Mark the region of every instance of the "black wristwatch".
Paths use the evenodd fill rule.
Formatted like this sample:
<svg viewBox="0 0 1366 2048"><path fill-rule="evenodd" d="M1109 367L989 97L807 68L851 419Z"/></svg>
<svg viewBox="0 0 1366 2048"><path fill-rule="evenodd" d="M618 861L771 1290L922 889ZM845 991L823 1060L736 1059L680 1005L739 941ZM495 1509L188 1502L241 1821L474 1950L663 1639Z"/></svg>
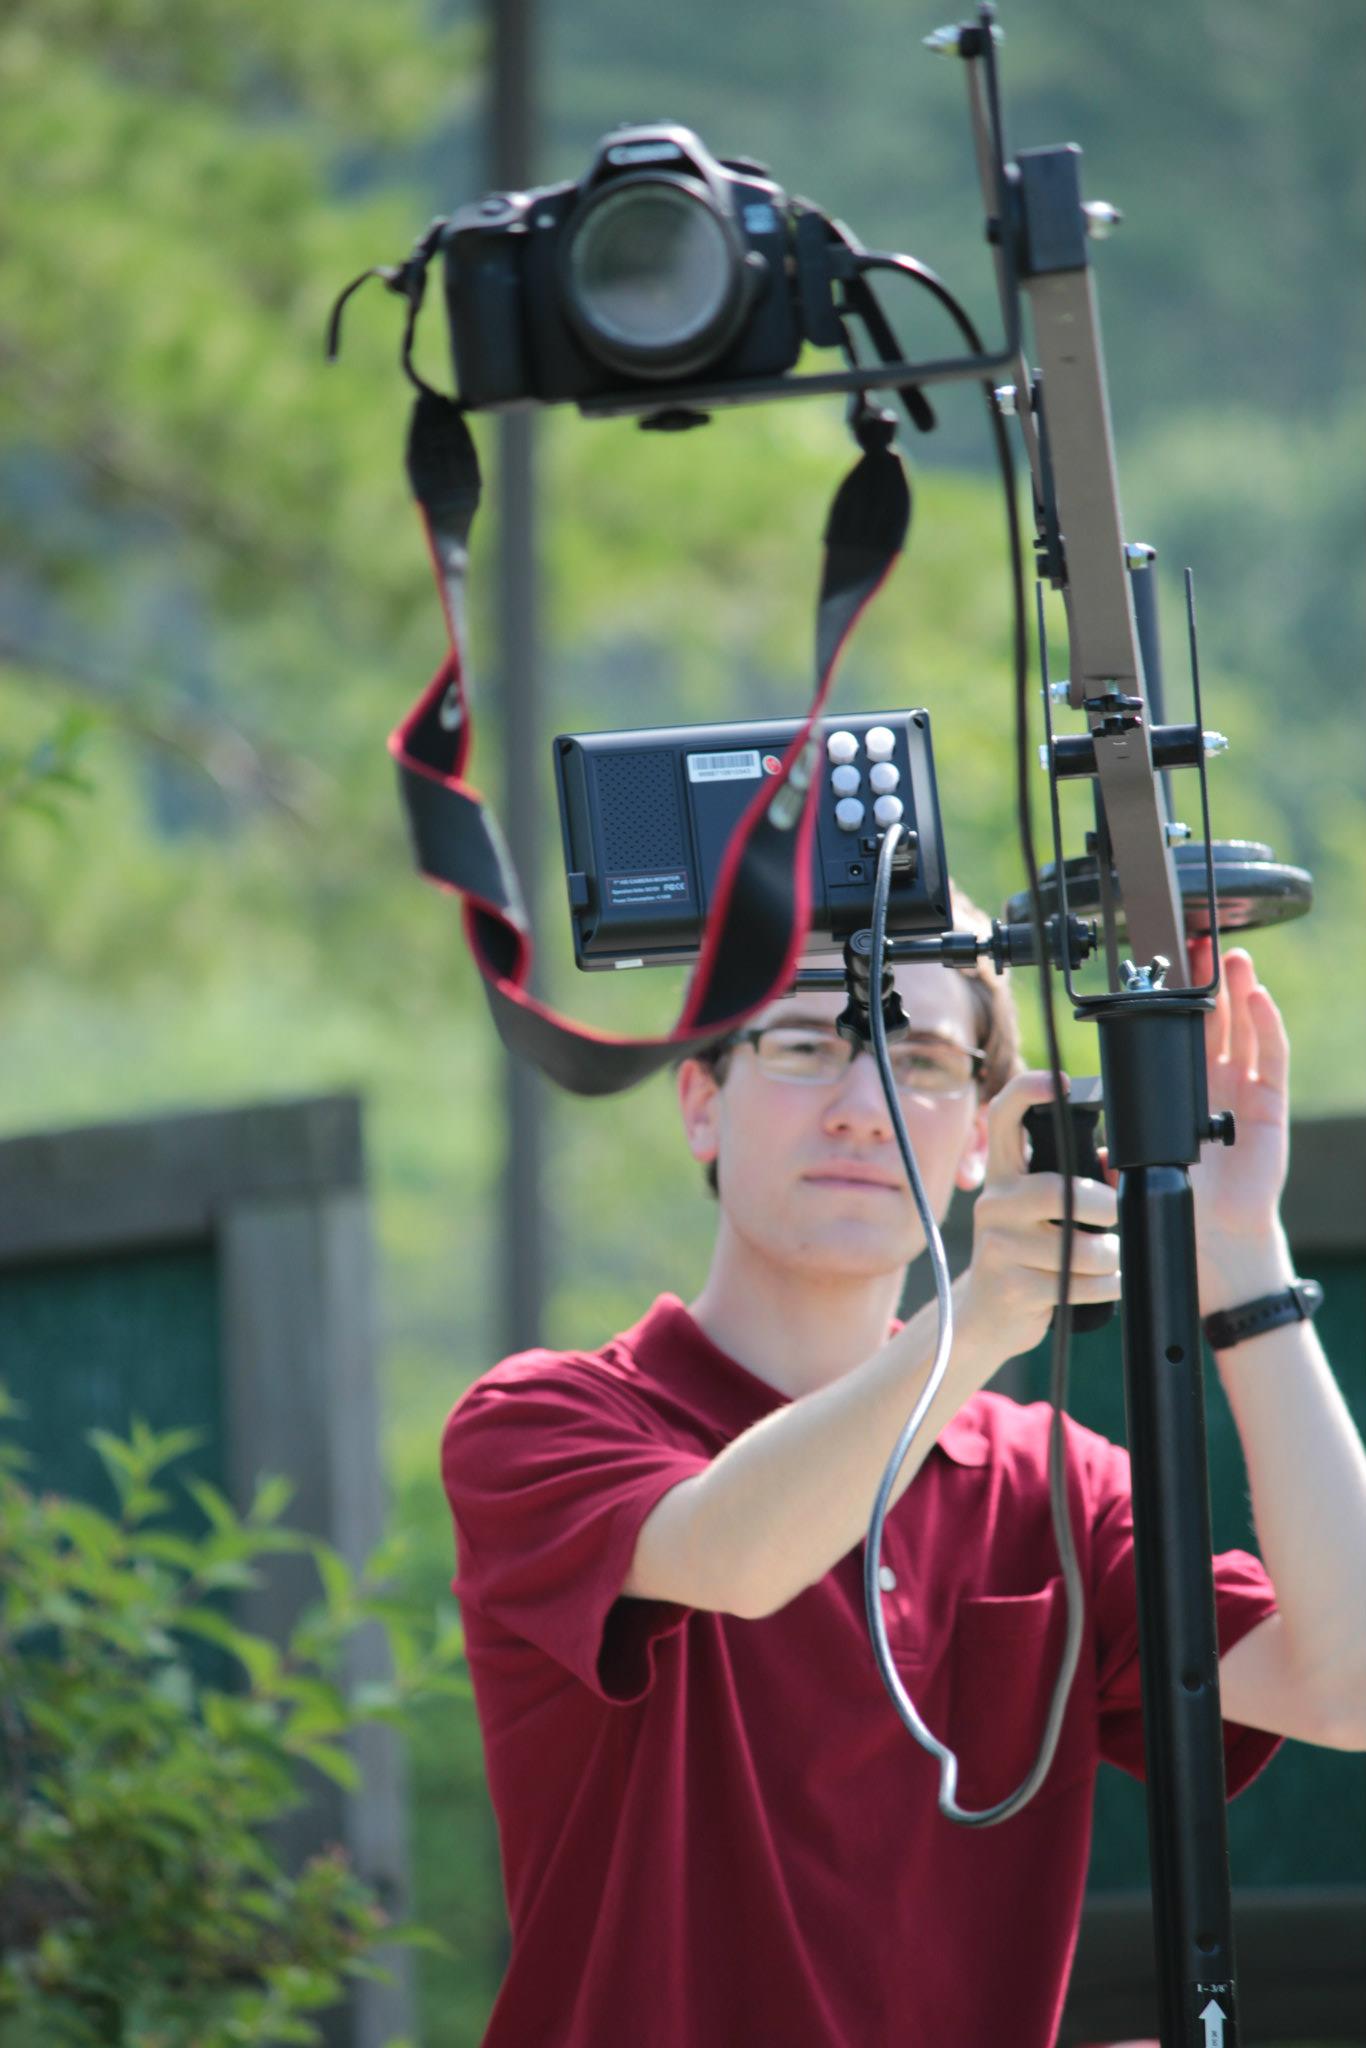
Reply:
<svg viewBox="0 0 1366 2048"><path fill-rule="evenodd" d="M1207 1316L1202 1321L1203 1333L1213 1350L1226 1350L1245 1340L1294 1321L1312 1318L1323 1303L1323 1290L1316 1281L1297 1279L1283 1290Z"/></svg>

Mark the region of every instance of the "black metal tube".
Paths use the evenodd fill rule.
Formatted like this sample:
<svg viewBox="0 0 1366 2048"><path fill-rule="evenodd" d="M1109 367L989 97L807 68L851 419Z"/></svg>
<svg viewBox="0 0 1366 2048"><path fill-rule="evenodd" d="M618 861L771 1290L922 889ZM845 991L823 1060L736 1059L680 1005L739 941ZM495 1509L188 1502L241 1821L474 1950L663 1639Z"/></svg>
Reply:
<svg viewBox="0 0 1366 2048"><path fill-rule="evenodd" d="M1146 569L1140 568L1131 574L1131 583L1136 623L1144 671L1144 685L1150 727L1162 726L1166 721L1164 675L1162 662L1157 597L1157 573L1155 565L1150 563ZM1161 776L1167 819L1174 818L1172 789L1169 771L1164 770Z"/></svg>
<svg viewBox="0 0 1366 2048"><path fill-rule="evenodd" d="M1098 1014L1110 1158L1119 1171L1123 1354L1133 1497L1149 1834L1162 2048L1237 2048L1232 1921L1192 1190L1188 1172L1209 1118L1204 1079L1203 1003L1167 1004L1157 997L1152 1008Z"/></svg>
<svg viewBox="0 0 1366 2048"><path fill-rule="evenodd" d="M1204 743L1201 729L1193 723L1150 728L1153 764L1163 769L1173 765L1197 765L1202 756ZM1055 774L1061 779L1096 775L1097 769L1093 734L1060 735L1052 742L1052 761Z"/></svg>

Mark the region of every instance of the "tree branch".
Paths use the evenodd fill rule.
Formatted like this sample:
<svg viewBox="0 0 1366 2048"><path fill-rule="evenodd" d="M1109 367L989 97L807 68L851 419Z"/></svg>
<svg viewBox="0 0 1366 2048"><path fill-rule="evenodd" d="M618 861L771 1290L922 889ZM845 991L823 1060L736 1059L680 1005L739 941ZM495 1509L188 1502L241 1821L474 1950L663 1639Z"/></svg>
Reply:
<svg viewBox="0 0 1366 2048"><path fill-rule="evenodd" d="M135 739L191 764L227 796L273 809L301 828L310 829L316 824L319 800L327 778L315 764L255 741L222 717L183 701L171 707L148 708L127 681L36 645L23 644L0 633L0 666L41 674L66 690L98 704L114 722Z"/></svg>

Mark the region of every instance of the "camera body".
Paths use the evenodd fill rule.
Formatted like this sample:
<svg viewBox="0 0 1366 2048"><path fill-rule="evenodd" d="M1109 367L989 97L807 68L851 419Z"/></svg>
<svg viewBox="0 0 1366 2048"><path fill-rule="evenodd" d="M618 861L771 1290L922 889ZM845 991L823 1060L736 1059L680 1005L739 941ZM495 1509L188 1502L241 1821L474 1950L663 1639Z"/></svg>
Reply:
<svg viewBox="0 0 1366 2048"><path fill-rule="evenodd" d="M625 389L657 389L705 370L711 379L733 381L781 375L793 366L805 340L838 340L825 252L829 225L821 215L788 197L752 159L716 160L690 129L664 124L621 128L604 138L583 180L488 196L455 212L441 237L445 293L460 402L472 410L583 400ZM707 300L699 325L646 337L615 330L610 309L632 292L631 318L648 323L674 248L682 249Z"/></svg>

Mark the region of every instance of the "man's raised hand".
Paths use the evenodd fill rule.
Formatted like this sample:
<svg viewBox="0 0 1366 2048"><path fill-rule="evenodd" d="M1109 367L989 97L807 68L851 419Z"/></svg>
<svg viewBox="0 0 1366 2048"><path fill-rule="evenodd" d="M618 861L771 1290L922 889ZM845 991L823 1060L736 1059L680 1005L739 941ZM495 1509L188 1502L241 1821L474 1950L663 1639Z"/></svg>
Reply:
<svg viewBox="0 0 1366 2048"><path fill-rule="evenodd" d="M984 1184L976 1203L972 1263L959 1289L959 1335L1005 1359L1033 1348L1043 1338L1056 1305L1062 1246L1063 1177L1055 1173L1028 1174L1023 1120L1026 1110L1051 1098L1051 1077L1043 1071L1015 1076L988 1105L988 1152ZM1078 1177L1074 1182L1074 1223L1094 1226L1097 1234L1073 1231L1069 1300L1075 1305L1116 1300L1120 1291L1116 1193L1107 1183Z"/></svg>

